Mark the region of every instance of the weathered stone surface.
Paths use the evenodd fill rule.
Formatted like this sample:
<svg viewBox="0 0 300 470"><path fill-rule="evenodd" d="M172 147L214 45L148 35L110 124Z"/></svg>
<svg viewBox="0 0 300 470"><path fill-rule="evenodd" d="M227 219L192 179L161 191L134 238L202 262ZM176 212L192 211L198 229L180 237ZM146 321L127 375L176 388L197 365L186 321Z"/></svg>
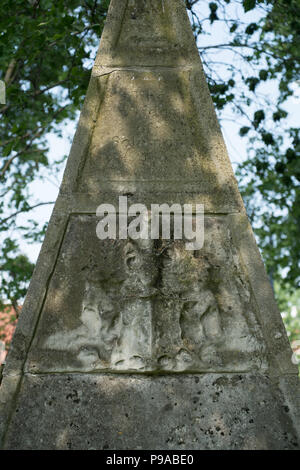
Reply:
<svg viewBox="0 0 300 470"><path fill-rule="evenodd" d="M112 5L101 40L101 54L96 59L95 66L118 66L122 65L131 66L174 66L190 64L192 62L199 62L197 51L194 44L191 28L185 10L184 3L180 0L173 1L167 0L120 0L116 6Z"/></svg>
<svg viewBox="0 0 300 470"><path fill-rule="evenodd" d="M75 191L92 193L112 189L124 192L148 192L147 200L151 200L154 192L176 191L181 193L181 203L186 201L185 193L197 193L198 200L213 211L224 204L229 205L237 210L241 208L241 201L230 166L224 171L224 161L227 153L222 147L222 139L207 128L207 117L211 113L203 96L195 100L195 92L201 85L198 78L202 76L202 71L199 67L176 72L168 70L112 70L108 75L96 77L100 104L89 148L77 179ZM160 197L168 200L168 194Z"/></svg>
<svg viewBox="0 0 300 470"><path fill-rule="evenodd" d="M261 375L237 374L218 374L163 376L128 376L81 374L27 375L22 383L20 397L16 405L16 412L12 420L6 440L6 447L13 449L176 449L297 449L297 438L291 422L291 411L278 387L268 377Z"/></svg>
<svg viewBox="0 0 300 470"><path fill-rule="evenodd" d="M292 352L233 174L205 80L200 60L182 0L112 0L99 51L60 191L7 360L0 392L0 446L7 449L104 449L299 449L300 398L297 368L291 361ZM203 204L205 211L205 241L202 250L186 251L183 240L99 240L96 236L96 208L102 203L118 204L119 195L128 195L128 204Z"/></svg>
<svg viewBox="0 0 300 470"><path fill-rule="evenodd" d="M265 344L256 313L257 307L239 257L238 247L234 246L226 217L207 217L205 221L205 243L203 249L195 251L185 251L184 240L99 240L96 235L97 218L92 215L73 215L70 220L50 283L36 334L25 368L30 372L115 370L124 371L204 371L213 370L244 371L267 368L268 364Z"/></svg>

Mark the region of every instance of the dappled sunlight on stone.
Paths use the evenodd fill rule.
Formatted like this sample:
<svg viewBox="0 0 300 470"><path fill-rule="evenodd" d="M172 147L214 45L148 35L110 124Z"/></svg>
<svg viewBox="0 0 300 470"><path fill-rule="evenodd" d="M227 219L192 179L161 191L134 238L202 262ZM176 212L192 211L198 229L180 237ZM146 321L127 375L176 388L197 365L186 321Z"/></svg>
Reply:
<svg viewBox="0 0 300 470"><path fill-rule="evenodd" d="M291 449L299 447L297 431L299 420L297 367L291 363L292 353L236 183L213 107L184 4L181 0L112 0L100 46L61 188L16 332L5 370L0 393L0 427L1 447L9 449ZM187 249L187 238L177 239L173 228L169 237L141 240L133 237L100 239L96 231L99 221L98 206L107 202L118 210L119 196L128 197L128 204L144 204L151 217L151 204L193 204L204 205L204 244L198 249ZM197 218L195 210L189 216L195 230Z"/></svg>

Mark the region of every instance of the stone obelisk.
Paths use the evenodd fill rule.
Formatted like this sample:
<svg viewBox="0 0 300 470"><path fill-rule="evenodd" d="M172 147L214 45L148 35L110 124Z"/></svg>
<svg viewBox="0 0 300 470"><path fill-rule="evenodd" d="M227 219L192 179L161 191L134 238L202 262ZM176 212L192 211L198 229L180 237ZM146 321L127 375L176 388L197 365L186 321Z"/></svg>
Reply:
<svg viewBox="0 0 300 470"><path fill-rule="evenodd" d="M59 194L4 370L0 394L1 446L5 449L293 449L299 447L299 388L296 368L291 361L292 351L240 196L213 107L183 0L112 0L84 105ZM96 208L104 202L118 207L119 196L126 196L129 204L203 204L205 211L205 239L203 249L186 251L184 240L136 240L130 239L98 240Z"/></svg>

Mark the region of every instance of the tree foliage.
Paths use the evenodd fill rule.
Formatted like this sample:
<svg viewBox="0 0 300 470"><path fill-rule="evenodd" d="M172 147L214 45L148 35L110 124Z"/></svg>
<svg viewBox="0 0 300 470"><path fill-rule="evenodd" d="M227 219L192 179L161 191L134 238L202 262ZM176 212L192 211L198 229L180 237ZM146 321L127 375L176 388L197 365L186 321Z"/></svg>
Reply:
<svg viewBox="0 0 300 470"><path fill-rule="evenodd" d="M290 127L285 104L293 92L291 85L299 78L300 34L300 5L298 0L217 0L210 2L203 0L185 0L204 65L210 89L217 111L222 120L227 109L241 120L240 134L248 142L249 158L239 166L237 173L248 213L253 223L270 274L280 287L295 290L299 285L299 259L300 199L299 189L300 167L299 161L300 143L299 129ZM47 135L51 132L61 135L63 122L75 119L85 96L93 60L106 17L109 0L2 0L0 6L0 79L6 82L7 104L0 106L0 227L2 246L0 253L1 278L0 297L4 303L8 300L16 305L22 301L34 266L19 249L15 232L33 242L41 240L45 230L29 217L32 209L42 203L30 194L30 182L59 169L64 161L48 161ZM202 44L202 39L213 36L213 28L222 22L228 39L224 43ZM28 214L27 223L22 227L18 222L18 214ZM228 54L222 64L215 52L221 50ZM241 13L240 18L231 13L237 8ZM274 96L263 93L269 86ZM256 14L258 20L252 21L252 14Z"/></svg>
<svg viewBox="0 0 300 470"><path fill-rule="evenodd" d="M28 219L24 227L17 223L17 215L29 213L34 208L47 203L34 200L29 190L30 183L44 175L58 170L60 162L49 162L48 158L47 135L51 132L62 133L62 122L74 119L83 101L89 80L91 59L101 35L109 1L53 0L17 0L13 2L9 0L3 0L0 5L0 78L5 82L7 101L0 109L0 218L1 246L0 255L1 277L0 298L4 304L7 300L18 304L24 296L33 268L32 263L20 252L15 234L16 229L29 241L40 241L46 229L38 226L36 221Z"/></svg>

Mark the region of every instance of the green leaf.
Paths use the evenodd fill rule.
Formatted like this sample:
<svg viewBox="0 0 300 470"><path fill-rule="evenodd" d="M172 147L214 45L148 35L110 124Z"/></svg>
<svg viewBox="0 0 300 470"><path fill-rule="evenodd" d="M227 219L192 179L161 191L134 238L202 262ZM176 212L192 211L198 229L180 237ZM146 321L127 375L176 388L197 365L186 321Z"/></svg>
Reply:
<svg viewBox="0 0 300 470"><path fill-rule="evenodd" d="M265 112L263 110L259 110L254 113L254 121L253 119L254 128L257 129L258 127L265 118Z"/></svg>
<svg viewBox="0 0 300 470"><path fill-rule="evenodd" d="M209 2L210 14L209 18L211 23L212 23L217 20L218 20L217 12L218 6L216 3L212 2L210 4Z"/></svg>
<svg viewBox="0 0 300 470"><path fill-rule="evenodd" d="M259 25L256 23L252 23L250 24L246 27L245 32L248 35L253 35L255 31L256 32L259 28Z"/></svg>
<svg viewBox="0 0 300 470"><path fill-rule="evenodd" d="M247 135L250 130L250 127L245 127L247 126L243 127L242 127L239 132L240 136L244 136Z"/></svg>
<svg viewBox="0 0 300 470"><path fill-rule="evenodd" d="M267 70L263 69L264 70L260 70L259 73L259 78L264 81L266 81L268 77L269 73Z"/></svg>
<svg viewBox="0 0 300 470"><path fill-rule="evenodd" d="M256 0L243 0L243 3L244 11L247 12L255 8L256 4Z"/></svg>

